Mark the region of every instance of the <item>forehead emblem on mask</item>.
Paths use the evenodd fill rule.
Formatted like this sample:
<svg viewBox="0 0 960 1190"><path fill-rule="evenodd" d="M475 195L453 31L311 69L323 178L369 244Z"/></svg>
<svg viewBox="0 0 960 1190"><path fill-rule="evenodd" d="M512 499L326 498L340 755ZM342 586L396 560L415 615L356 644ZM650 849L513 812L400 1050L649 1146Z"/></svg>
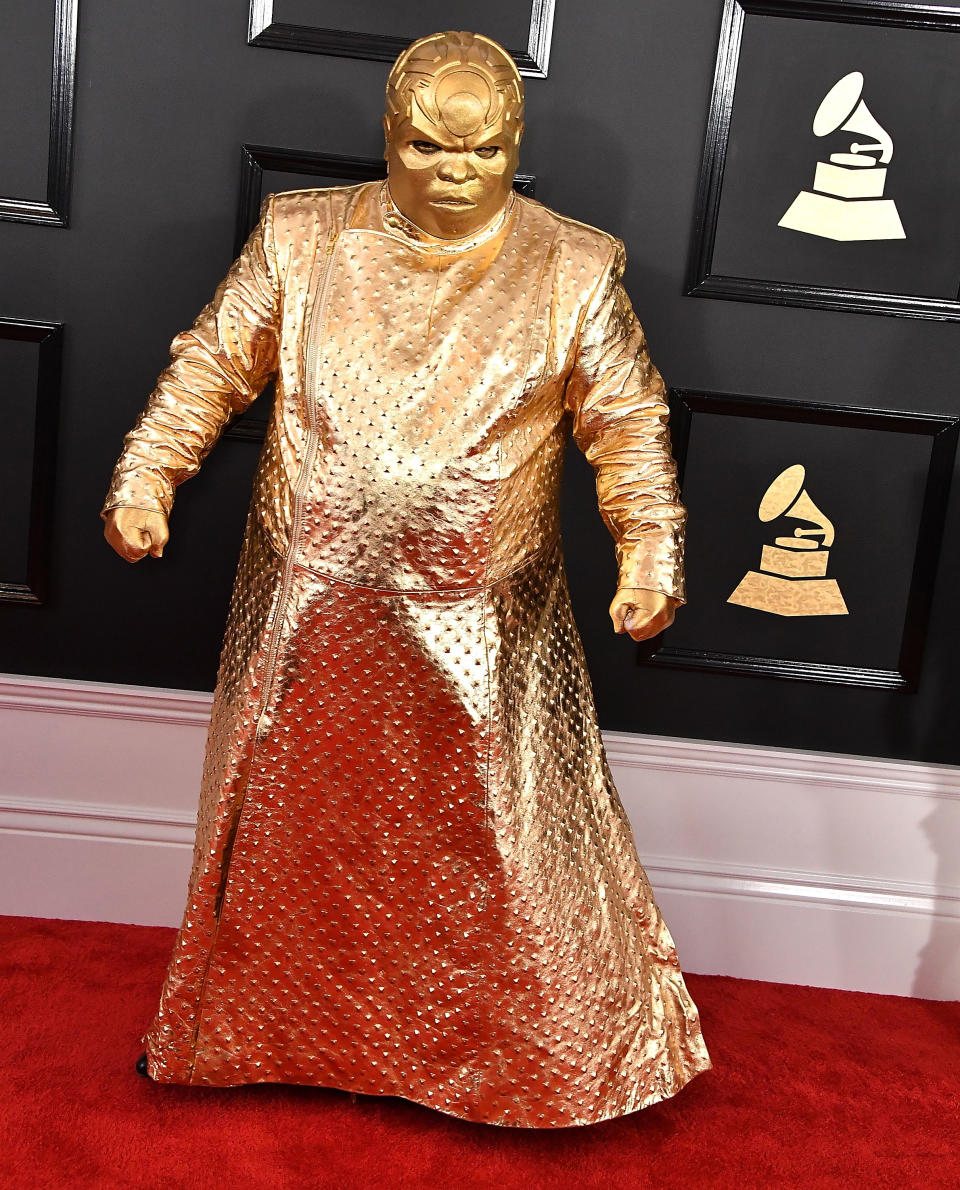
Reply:
<svg viewBox="0 0 960 1190"><path fill-rule="evenodd" d="M500 128L518 138L522 130L523 84L512 58L496 43L479 35L453 32L434 35L414 43L398 59L388 77L386 113L388 135L418 110L430 124L444 128L454 136L465 137Z"/></svg>

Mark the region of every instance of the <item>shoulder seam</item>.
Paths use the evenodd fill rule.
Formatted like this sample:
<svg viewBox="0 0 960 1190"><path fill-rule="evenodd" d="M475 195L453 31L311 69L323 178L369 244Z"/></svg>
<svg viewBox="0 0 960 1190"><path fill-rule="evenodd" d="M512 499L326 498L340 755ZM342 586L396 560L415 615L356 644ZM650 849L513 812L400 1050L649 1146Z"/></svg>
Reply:
<svg viewBox="0 0 960 1190"><path fill-rule="evenodd" d="M309 194L313 194L321 196L344 191L360 189L362 187L382 179L372 179L368 181L349 184L340 186L318 187L306 187L298 189L273 192L272 196L275 200L290 196Z"/></svg>
<svg viewBox="0 0 960 1190"><path fill-rule="evenodd" d="M535 199L531 199L526 196L518 194L518 198L525 204L537 206L546 212L561 224L574 229L581 229L597 236L603 240L612 242L619 238L607 231L556 211Z"/></svg>

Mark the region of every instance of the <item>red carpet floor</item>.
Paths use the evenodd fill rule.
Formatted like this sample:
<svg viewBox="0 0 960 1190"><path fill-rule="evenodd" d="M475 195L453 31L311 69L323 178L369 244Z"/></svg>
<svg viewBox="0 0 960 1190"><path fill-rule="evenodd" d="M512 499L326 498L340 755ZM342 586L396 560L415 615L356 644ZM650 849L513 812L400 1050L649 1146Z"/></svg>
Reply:
<svg viewBox="0 0 960 1190"><path fill-rule="evenodd" d="M842 992L721 977L688 976L715 1068L697 1077L674 1098L625 1118L585 1128L543 1132L470 1125L397 1099L356 1097L330 1090L269 1085L228 1090L159 1086L134 1074L141 1034L154 1011L174 932L167 929L0 917L0 1185L5 1190L152 1188L159 1190L366 1190L624 1188L751 1190L767 1187L960 1188L960 1004Z"/></svg>

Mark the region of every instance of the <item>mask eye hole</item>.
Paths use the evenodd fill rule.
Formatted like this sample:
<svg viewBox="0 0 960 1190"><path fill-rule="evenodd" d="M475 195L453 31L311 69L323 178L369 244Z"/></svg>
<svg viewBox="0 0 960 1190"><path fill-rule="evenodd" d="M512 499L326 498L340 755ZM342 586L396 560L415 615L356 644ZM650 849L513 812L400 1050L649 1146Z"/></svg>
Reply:
<svg viewBox="0 0 960 1190"><path fill-rule="evenodd" d="M418 152L424 155L432 155L440 151L440 147L432 142L417 139L411 142L412 147Z"/></svg>
<svg viewBox="0 0 960 1190"><path fill-rule="evenodd" d="M476 155L484 159L491 159L500 153L500 146L493 145L479 146L474 151Z"/></svg>

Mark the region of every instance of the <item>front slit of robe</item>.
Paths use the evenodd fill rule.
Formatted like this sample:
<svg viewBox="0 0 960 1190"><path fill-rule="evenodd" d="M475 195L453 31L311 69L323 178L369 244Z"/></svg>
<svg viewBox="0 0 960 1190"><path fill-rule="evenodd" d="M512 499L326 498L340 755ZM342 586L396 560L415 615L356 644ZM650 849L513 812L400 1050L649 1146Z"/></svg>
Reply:
<svg viewBox="0 0 960 1190"><path fill-rule="evenodd" d="M241 827L249 782L259 743L269 729L266 714L271 692L290 581L295 563L302 512L303 497L309 481L318 432L315 409L316 358L323 331L326 302L336 261L337 236L332 232L328 239L322 267L322 287L312 307L305 362L304 393L307 429L304 457L296 485L294 519L275 609L267 638L268 656L262 680L262 690L255 721L253 748L246 781L232 834L224 850L220 880L214 907L214 934L207 957L201 982L193 1034L190 1074L192 1078L201 1026L207 980L218 939L223 904L229 883L230 865L237 834Z"/></svg>

